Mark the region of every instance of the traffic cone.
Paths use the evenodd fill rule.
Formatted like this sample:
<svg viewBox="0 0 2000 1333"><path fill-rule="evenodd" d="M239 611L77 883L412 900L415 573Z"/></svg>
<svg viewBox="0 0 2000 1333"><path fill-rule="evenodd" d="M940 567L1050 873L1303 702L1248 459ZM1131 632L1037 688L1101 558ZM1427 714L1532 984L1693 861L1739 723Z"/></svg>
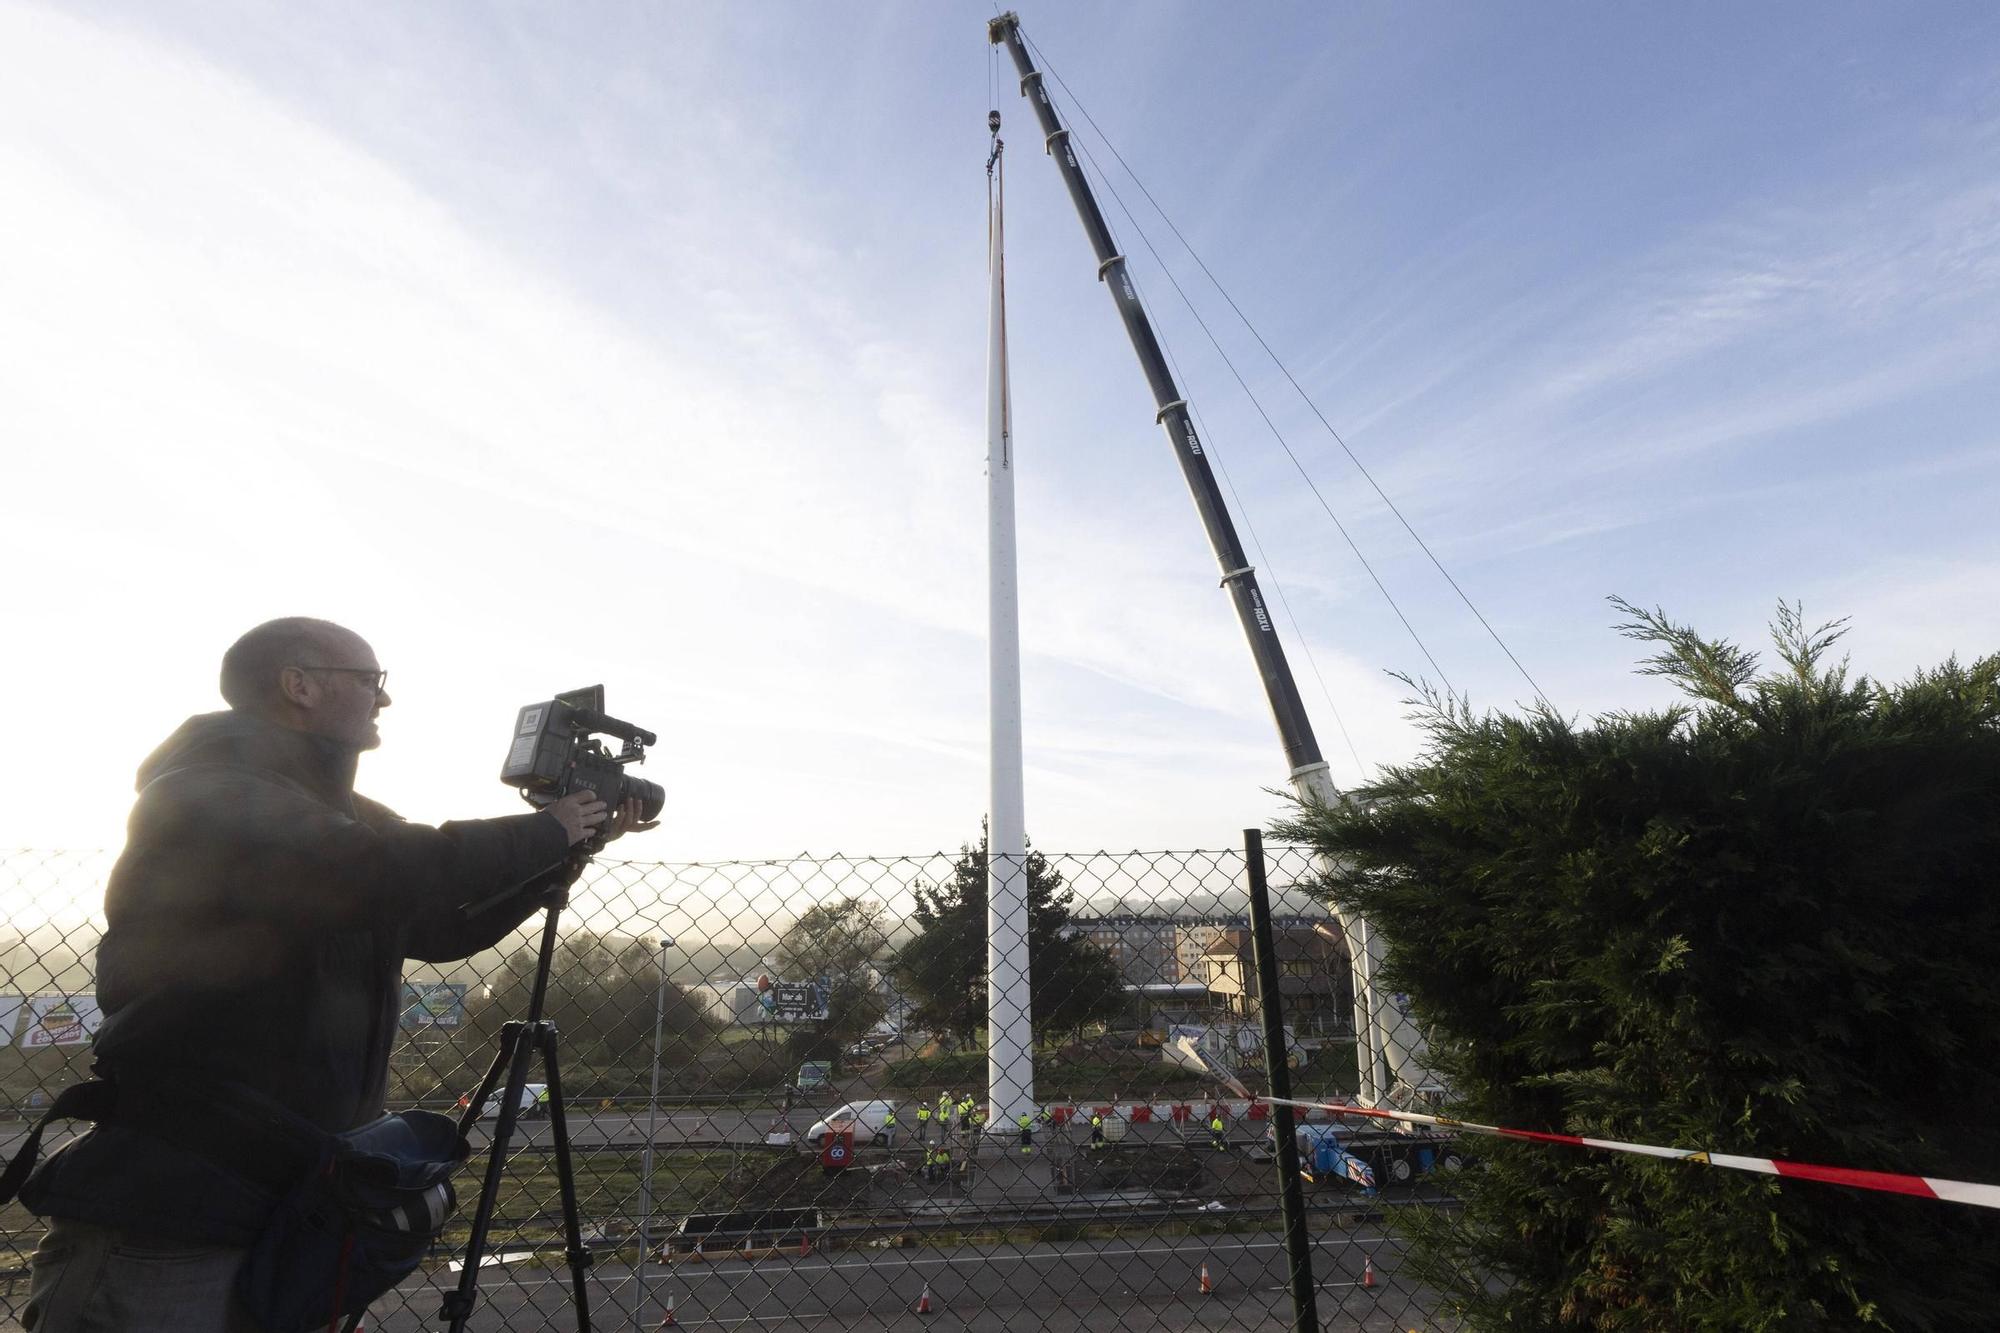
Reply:
<svg viewBox="0 0 2000 1333"><path fill-rule="evenodd" d="M1214 1289L1207 1264L1205 1262L1201 1265L1199 1279L1199 1293L1203 1295L1213 1295Z"/></svg>
<svg viewBox="0 0 2000 1333"><path fill-rule="evenodd" d="M668 1296L664 1316L659 1326L661 1328L675 1327L677 1323L675 1309L674 1295L670 1292Z"/></svg>
<svg viewBox="0 0 2000 1333"><path fill-rule="evenodd" d="M799 1254L802 1258L810 1255L812 1251L810 1236L802 1231L800 1243Z"/></svg>
<svg viewBox="0 0 2000 1333"><path fill-rule="evenodd" d="M931 1299L927 1281L923 1286L918 1303L915 1308L915 1314L926 1315L932 1313Z"/></svg>
<svg viewBox="0 0 2000 1333"><path fill-rule="evenodd" d="M1372 1261L1372 1255L1364 1255L1364 1271L1361 1285L1365 1288L1374 1288L1377 1284L1376 1276Z"/></svg>

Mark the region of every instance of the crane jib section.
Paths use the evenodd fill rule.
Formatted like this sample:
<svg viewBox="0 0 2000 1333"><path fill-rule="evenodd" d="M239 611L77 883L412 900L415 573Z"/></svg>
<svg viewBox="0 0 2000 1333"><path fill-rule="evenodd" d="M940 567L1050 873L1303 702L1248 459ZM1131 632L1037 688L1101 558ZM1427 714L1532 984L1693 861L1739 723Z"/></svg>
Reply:
<svg viewBox="0 0 2000 1333"><path fill-rule="evenodd" d="M1240 541L1184 397L1177 386L1149 318L1046 87L1021 35L1018 17L1009 11L989 21L989 40L1006 47L1021 76L1021 91L1035 109L1047 152L1056 163L1097 259L1097 277L1108 287L1153 393L1157 420L1166 433L1222 570L1222 579L1249 644L1289 763L1292 785L1303 799L1330 804L1340 798L1319 748L1267 606ZM1359 1094L1370 1106L1392 1095L1427 1095L1440 1087L1424 1066L1425 1043L1401 1004L1382 995L1374 980L1385 946L1359 914L1336 907L1354 973Z"/></svg>
<svg viewBox="0 0 2000 1333"><path fill-rule="evenodd" d="M1098 276L1109 289L1154 396L1158 421L1166 432L1222 570L1223 579L1256 660L1272 713L1295 778L1303 771L1325 771L1323 758L1266 605L1184 398L1176 384L1140 297L1069 140L1071 132L1063 126L1021 37L1017 19L1010 13L991 21L991 39L1006 46L1021 75L1021 89L1035 110L1049 155L1054 158L1098 260Z"/></svg>

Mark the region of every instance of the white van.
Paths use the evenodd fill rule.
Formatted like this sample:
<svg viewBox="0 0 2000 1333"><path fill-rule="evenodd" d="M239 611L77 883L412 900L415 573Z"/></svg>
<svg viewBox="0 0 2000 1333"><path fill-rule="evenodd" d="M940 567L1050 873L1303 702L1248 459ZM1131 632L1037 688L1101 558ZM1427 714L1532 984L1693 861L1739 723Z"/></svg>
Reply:
<svg viewBox="0 0 2000 1333"><path fill-rule="evenodd" d="M547 1083L528 1083L523 1086L517 1114L521 1119L547 1115L549 1094ZM504 1088L490 1094L481 1112L481 1119L497 1119L504 1095ZM457 1105L461 1111L469 1104L468 1094L461 1096Z"/></svg>
<svg viewBox="0 0 2000 1333"><path fill-rule="evenodd" d="M857 1147L873 1140L882 1129L886 1116L892 1109L897 1111L899 1136L905 1142L914 1142L914 1101L906 1112L897 1101L873 1100L843 1104L812 1124L804 1135L801 1149L816 1152L820 1149L824 1136L830 1132L853 1131L853 1143Z"/></svg>

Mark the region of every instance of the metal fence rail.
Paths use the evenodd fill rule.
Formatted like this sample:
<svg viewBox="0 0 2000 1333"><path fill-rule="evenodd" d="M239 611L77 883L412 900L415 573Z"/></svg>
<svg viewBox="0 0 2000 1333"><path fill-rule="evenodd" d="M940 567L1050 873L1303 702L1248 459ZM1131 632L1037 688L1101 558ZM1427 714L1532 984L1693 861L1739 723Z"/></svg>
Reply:
<svg viewBox="0 0 2000 1333"><path fill-rule="evenodd" d="M1260 1091L1262 1031L1242 851L1036 854L1030 869L1037 1117L1029 1127L985 1124L983 853L680 864L604 861L585 874L563 918L547 1008L557 1027L595 1327L919 1327L1128 1329L1295 1328L1267 1111L1190 1065L1231 1066ZM0 966L0 1142L8 1156L59 1089L88 1077L97 1014L94 965L107 856L23 851L3 857L9 897ZM1301 1133L1318 1323L1323 1329L1447 1329L1459 1326L1401 1273L1398 1210L1450 1208L1457 1150L1366 1131L1341 1131L1309 1119ZM491 1061L502 1023L526 1010L539 917L498 948L457 963L407 965L403 1022L390 1073L391 1105L457 1109ZM1335 1097L1354 1087L1350 970L1337 927L1309 891L1312 865L1302 848L1266 848L1294 1094ZM499 1192L474 1328L574 1328L546 1097L533 1086ZM488 1120L481 1121L455 1227L421 1272L370 1310L370 1329L438 1328L478 1185ZM0 1214L0 1309L18 1319L41 1223L15 1203ZM84 1127L54 1126L52 1145Z"/></svg>

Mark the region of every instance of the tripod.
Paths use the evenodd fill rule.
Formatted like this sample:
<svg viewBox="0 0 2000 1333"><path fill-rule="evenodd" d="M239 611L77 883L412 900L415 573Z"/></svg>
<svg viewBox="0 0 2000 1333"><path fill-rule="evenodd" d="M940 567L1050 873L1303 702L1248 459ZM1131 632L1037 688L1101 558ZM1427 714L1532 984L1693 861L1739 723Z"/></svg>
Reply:
<svg viewBox="0 0 2000 1333"><path fill-rule="evenodd" d="M554 1021L543 1017L560 914L567 895L548 906L527 1019L509 1021L502 1026L498 1051L459 1123L460 1136L468 1136L505 1073L504 1086L484 1177L457 1289L445 1296L440 1313L453 1333L461 1333L477 1299L478 1279L497 1196L526 1083L529 1060L538 1050L547 1087L549 1112L562 1205L566 1258L571 1271L578 1333L590 1333L587 1273L595 1257L583 1246L558 1059L558 1032Z"/></svg>

